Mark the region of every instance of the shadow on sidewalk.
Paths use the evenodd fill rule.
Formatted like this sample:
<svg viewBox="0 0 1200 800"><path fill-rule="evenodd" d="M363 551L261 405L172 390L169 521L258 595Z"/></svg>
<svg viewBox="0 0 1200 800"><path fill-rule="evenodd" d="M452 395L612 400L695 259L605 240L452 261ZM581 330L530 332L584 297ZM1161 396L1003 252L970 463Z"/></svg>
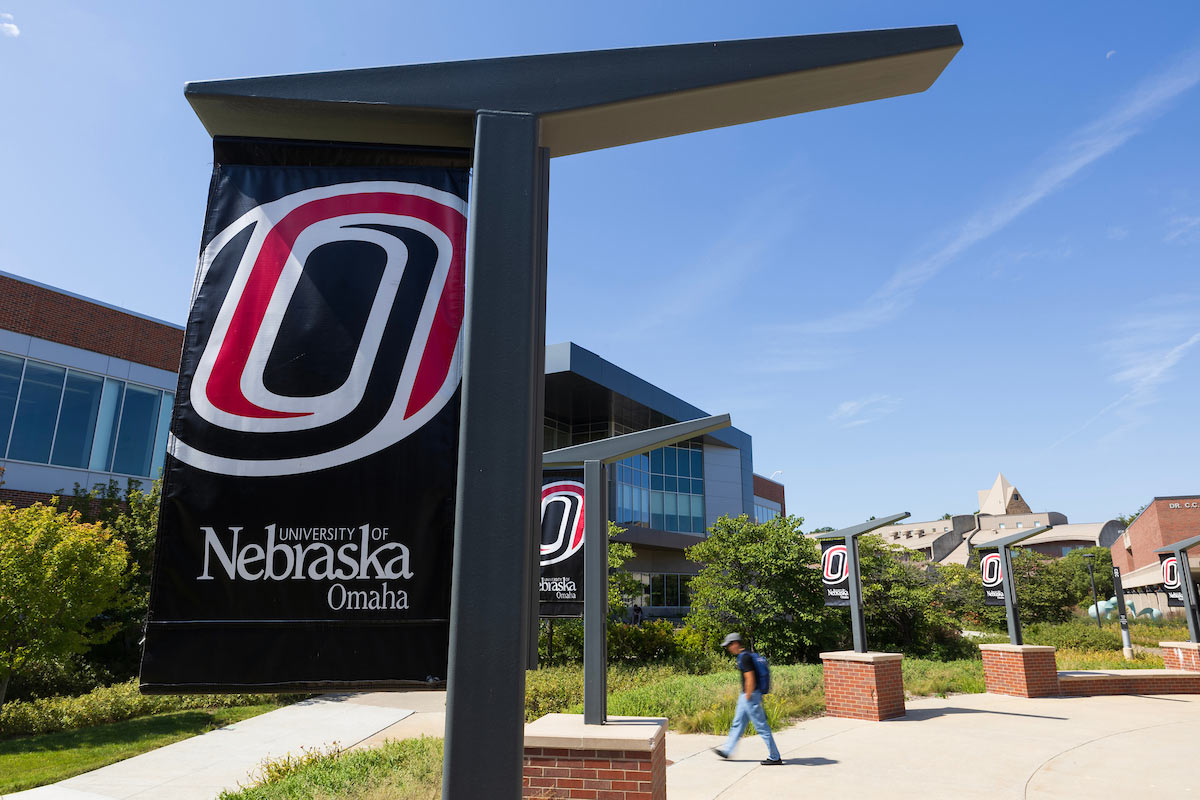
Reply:
<svg viewBox="0 0 1200 800"><path fill-rule="evenodd" d="M921 721L947 715L964 714L979 714L1013 716L1040 719L1064 721L1068 719L1064 717L991 710L954 707L946 707L930 709L908 709L905 716L886 720L887 723Z"/></svg>

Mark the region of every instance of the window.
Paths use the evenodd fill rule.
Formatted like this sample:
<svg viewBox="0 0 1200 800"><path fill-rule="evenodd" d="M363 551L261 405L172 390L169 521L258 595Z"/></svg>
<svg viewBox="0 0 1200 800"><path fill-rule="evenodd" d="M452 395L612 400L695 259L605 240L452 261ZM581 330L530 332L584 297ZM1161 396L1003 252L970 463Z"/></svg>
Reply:
<svg viewBox="0 0 1200 800"><path fill-rule="evenodd" d="M672 532L703 533L705 529L704 509L703 456L702 443L691 440L627 458L613 466L611 472L610 515L617 524L641 525Z"/></svg>
<svg viewBox="0 0 1200 800"><path fill-rule="evenodd" d="M0 354L0 446L0 454L13 460L100 471L109 471L137 477L157 477L164 463L167 434L174 397L172 393L41 362Z"/></svg>
<svg viewBox="0 0 1200 800"><path fill-rule="evenodd" d="M648 608L690 608L690 585L693 575L666 573L635 573L635 577L639 579L643 587L643 595L632 597L632 603Z"/></svg>
<svg viewBox="0 0 1200 800"><path fill-rule="evenodd" d="M755 513L755 521L761 524L780 516L780 511L765 505L756 502L754 507Z"/></svg>
<svg viewBox="0 0 1200 800"><path fill-rule="evenodd" d="M1016 524L1016 528L1023 528L1023 523L1021 522L1017 522Z"/></svg>
<svg viewBox="0 0 1200 800"><path fill-rule="evenodd" d="M999 529L1003 529L1005 528L1005 524L1003 523L999 523L998 527Z"/></svg>

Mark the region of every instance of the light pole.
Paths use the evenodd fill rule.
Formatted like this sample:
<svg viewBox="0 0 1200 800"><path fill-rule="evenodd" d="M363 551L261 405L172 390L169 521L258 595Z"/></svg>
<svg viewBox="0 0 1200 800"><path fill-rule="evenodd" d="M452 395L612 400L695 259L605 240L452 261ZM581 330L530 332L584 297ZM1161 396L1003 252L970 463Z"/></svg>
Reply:
<svg viewBox="0 0 1200 800"><path fill-rule="evenodd" d="M1095 554L1082 554L1083 558L1088 559L1086 561L1089 572L1093 597L1093 608L1095 612L1098 628L1102 629L1101 614L1099 607L1094 575L1094 564Z"/></svg>

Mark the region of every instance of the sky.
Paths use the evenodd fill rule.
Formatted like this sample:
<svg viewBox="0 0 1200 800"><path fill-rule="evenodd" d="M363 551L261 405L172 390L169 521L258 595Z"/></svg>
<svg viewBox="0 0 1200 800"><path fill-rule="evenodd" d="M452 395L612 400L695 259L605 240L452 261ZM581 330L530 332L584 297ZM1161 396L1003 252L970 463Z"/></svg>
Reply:
<svg viewBox="0 0 1200 800"><path fill-rule="evenodd" d="M921 94L556 159L552 163L547 341L572 341L712 413L726 412L753 438L755 470L785 483L788 511L806 517L806 527L841 526L903 510L920 520L976 510L976 494L1003 472L1037 510L1058 510L1079 523L1132 512L1153 497L1200 492L1200 7L1190 4L620 2L313 2L101 3L0 0L0 269L180 324L186 318L212 161L210 140L181 94L185 81L537 53L952 23L959 24L965 45L932 88Z"/></svg>

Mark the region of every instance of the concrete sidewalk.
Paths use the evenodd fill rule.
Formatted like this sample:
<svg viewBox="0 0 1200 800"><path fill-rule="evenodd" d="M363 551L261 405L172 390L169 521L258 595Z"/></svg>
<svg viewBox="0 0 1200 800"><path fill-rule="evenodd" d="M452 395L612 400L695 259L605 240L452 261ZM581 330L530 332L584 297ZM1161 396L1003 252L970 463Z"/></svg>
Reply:
<svg viewBox="0 0 1200 800"><path fill-rule="evenodd" d="M1178 797L1200 795L1200 786L1194 779L1194 743L1200 740L1200 697L1194 695L1089 697L1030 699L981 694L909 701L907 717L880 723L830 718L812 719L775 734L785 765L764 768L765 747L757 736L743 740L731 761L723 761L708 749L724 741L718 736L667 734L667 784L669 800L713 800L739 797L800 798L815 797L956 798L1090 798L1147 796Z"/></svg>
<svg viewBox="0 0 1200 800"><path fill-rule="evenodd" d="M136 756L51 785L4 796L4 800L117 800L128 798L163 800L212 800L223 790L249 784L251 773L266 759L273 759L307 750L325 750L335 744L346 749L388 738L410 738L425 734L441 736L444 719L444 692L383 692L351 695L327 695L307 700Z"/></svg>

